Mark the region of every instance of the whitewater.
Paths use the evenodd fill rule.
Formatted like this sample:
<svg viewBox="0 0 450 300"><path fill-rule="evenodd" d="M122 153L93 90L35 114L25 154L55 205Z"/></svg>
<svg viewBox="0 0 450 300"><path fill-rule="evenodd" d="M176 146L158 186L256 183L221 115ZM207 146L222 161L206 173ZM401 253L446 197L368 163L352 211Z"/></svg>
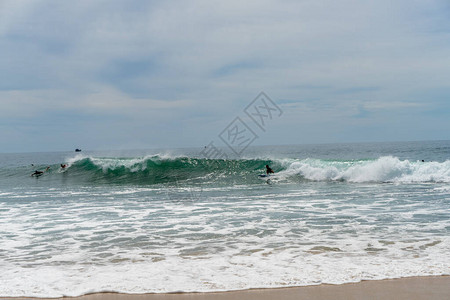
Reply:
<svg viewBox="0 0 450 300"><path fill-rule="evenodd" d="M221 291L245 289L313 285L324 283L339 284L358 281L415 276L450 275L450 141L429 142L275 146L250 148L242 157L224 160L202 157L197 149L156 150L58 153L0 154L0 296L27 296L48 297L73 296L102 291L113 291L129 293L192 291ZM276 174L268 179L259 178L268 163ZM38 178L30 176L35 170L44 170L48 165L50 170ZM59 167L61 163L68 164L64 170Z"/></svg>

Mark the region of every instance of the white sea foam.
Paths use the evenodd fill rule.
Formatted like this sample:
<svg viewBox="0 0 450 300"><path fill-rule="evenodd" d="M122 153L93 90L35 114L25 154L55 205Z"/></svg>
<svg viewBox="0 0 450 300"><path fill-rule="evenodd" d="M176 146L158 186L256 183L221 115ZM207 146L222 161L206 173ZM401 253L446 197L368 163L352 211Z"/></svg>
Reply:
<svg viewBox="0 0 450 300"><path fill-rule="evenodd" d="M75 296L96 291L113 291L131 293L160 292L172 292L176 291L195 292L219 291L244 289L311 285L323 283L337 284L358 281L401 277L449 274L448 263L449 256L442 250L448 250L448 239L434 246L429 247L428 255L439 254L439 259L430 260L426 258L418 259L401 255L388 257L374 254L368 256L355 252L351 255L345 255L338 251L323 253L318 246L317 252L307 253L311 246L299 247L288 247L284 249L268 251L264 249L257 251L257 247L242 254L242 248L213 255L192 257L175 255L172 251L158 255L149 253L147 257L137 254L127 254L128 258L124 262L106 265L61 265L47 266L43 264L32 268L23 268L19 270L15 266L2 265L2 286L0 290L1 295L46 297ZM397 248L410 246L406 244L401 244ZM351 249L360 250L355 244ZM130 261L130 257L136 257L136 261ZM373 245L381 247L385 245Z"/></svg>
<svg viewBox="0 0 450 300"><path fill-rule="evenodd" d="M388 156L372 161L330 161L314 159L307 159L298 161L290 162L286 170L280 173L287 175L299 175L307 179L317 181L330 181L367 182L397 182L401 183L428 182L441 182L446 183L450 182L450 161L440 162L411 162L407 160L401 160L395 157Z"/></svg>
<svg viewBox="0 0 450 300"><path fill-rule="evenodd" d="M251 191L243 195L243 185L238 190L228 187L208 189L203 200L182 205L174 201L155 201L156 188L111 188L106 192L101 188L81 188L73 194L63 193L64 189L54 189L43 196L41 201L23 201L9 207L4 203L1 208L9 210L0 218L0 256L0 295L49 297L74 296L96 291L112 291L132 293L188 291L212 291L308 285L323 283L340 283L386 278L450 274L450 239L445 233L450 224L448 213L442 210L441 200L420 201L436 189L433 185L417 189L392 185L358 185L358 190L350 185L332 185L327 189L316 189L312 186L279 190L277 186L263 185L258 193ZM440 199L449 199L448 190L438 190ZM57 194L59 199L51 200L47 195Z"/></svg>

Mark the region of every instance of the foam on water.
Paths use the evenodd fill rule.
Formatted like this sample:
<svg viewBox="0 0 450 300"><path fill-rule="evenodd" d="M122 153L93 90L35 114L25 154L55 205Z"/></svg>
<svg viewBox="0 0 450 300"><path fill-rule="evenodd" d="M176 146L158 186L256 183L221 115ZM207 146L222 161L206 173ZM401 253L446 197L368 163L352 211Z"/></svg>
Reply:
<svg viewBox="0 0 450 300"><path fill-rule="evenodd" d="M450 183L450 161L440 162L411 162L407 160L402 161L396 157L389 156L383 157L376 160L340 161L332 161L312 159L308 159L300 161L291 162L284 173L290 175L297 174L307 179L317 181L325 181L329 180L336 181L361 182L399 182L403 183L426 182L437 182Z"/></svg>
<svg viewBox="0 0 450 300"><path fill-rule="evenodd" d="M296 185L280 186L276 185L219 187L203 190L199 198L184 202L159 197L161 191L154 187L110 188L108 192L96 187L80 188L71 194L61 188L50 191L43 190L36 200L20 202L13 206L0 202L0 211L9 218L0 218L2 284L0 294L12 296L38 296L43 297L74 296L96 291L112 291L132 293L188 291L213 291L352 282L363 280L416 276L449 274L450 242L447 232L450 227L449 211L442 211L442 198L448 204L450 191L438 188L439 198L428 197L436 187L424 184L420 186L360 185L356 188L342 183L326 183L326 190L311 183L299 189ZM428 195L427 202L420 200Z"/></svg>

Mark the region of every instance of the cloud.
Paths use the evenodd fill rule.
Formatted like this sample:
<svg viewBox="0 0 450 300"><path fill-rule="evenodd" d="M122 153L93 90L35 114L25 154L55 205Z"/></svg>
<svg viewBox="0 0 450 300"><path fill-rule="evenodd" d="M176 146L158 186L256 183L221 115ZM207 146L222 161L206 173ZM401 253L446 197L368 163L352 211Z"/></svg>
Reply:
<svg viewBox="0 0 450 300"><path fill-rule="evenodd" d="M219 131L263 89L274 99L285 99L285 108L304 118L296 121L284 116L287 136L305 121L316 125L323 141L329 138L320 122L326 118L335 120L335 127L345 131L356 123L350 120L357 114L359 122L367 122L382 116L391 117L388 113L406 111L411 114L418 114L422 107L444 107L440 99L448 97L450 36L447 1L381 1L371 2L351 1L203 1L80 1L76 2L56 1L2 1L0 5L0 68L5 71L0 73L0 115L9 120L31 122L43 115L56 116L64 114L76 124L89 120L89 125L95 128L95 116L108 128L127 127L126 135L139 127L141 137L149 124L162 124L171 131L166 139L153 132L145 132L149 140L156 141L158 145L181 146L203 139L208 140L211 132ZM97 147L94 136L105 135L106 129L89 131L91 147ZM113 145L112 136L101 144L114 147L131 137L120 136L116 138L117 145ZM184 128L183 133L176 133L176 125ZM275 142L286 143L281 134ZM113 120L129 120L119 124Z"/></svg>

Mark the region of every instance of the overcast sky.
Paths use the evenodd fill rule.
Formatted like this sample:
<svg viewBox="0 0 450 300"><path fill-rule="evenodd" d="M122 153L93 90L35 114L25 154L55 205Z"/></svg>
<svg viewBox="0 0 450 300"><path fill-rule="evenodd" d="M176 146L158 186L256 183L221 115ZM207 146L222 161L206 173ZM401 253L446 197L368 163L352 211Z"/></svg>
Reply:
<svg viewBox="0 0 450 300"><path fill-rule="evenodd" d="M349 1L321 0L275 1L116 1L112 0L98 1L34 1L0 0L0 152L47 151L71 151L77 147L85 149L114 149L200 147L215 139L235 117L240 116L247 123L243 109L263 90L283 110L283 115L271 121L265 132L259 132L255 144L288 144L449 139L450 125L450 0Z"/></svg>

